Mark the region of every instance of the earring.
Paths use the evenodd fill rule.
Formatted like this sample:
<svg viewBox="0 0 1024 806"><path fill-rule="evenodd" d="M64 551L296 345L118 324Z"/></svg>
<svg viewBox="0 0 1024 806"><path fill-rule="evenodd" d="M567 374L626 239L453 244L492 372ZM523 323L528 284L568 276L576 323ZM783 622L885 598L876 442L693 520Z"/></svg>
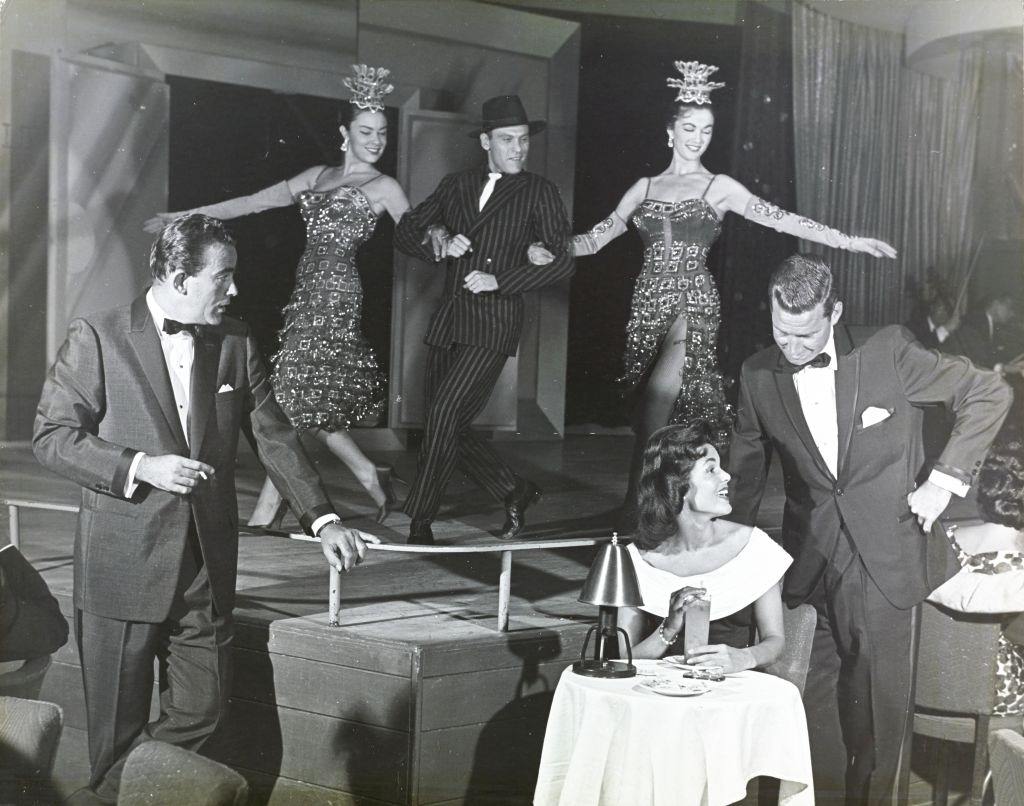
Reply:
<svg viewBox="0 0 1024 806"><path fill-rule="evenodd" d="M345 138L341 146L341 150L346 153L348 149L348 140L349 139Z"/></svg>
<svg viewBox="0 0 1024 806"><path fill-rule="evenodd" d="M667 144L669 148L674 148L674 135L672 132L668 132Z"/></svg>

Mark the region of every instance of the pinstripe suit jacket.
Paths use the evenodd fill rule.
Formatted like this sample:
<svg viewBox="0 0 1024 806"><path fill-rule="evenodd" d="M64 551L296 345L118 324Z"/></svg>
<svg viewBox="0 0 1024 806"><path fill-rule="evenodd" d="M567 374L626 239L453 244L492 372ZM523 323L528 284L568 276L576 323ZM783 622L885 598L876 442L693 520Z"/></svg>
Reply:
<svg viewBox="0 0 1024 806"><path fill-rule="evenodd" d="M555 184L529 171L501 177L482 211L478 211L479 198L488 173L484 167L446 176L428 198L404 215L396 228L395 244L403 253L433 263L432 248L423 242L428 226L443 225L453 234L463 234L471 241L473 251L457 259L448 259L442 301L428 330L425 342L436 347L459 343L485 347L512 356L517 350L522 327L523 309L522 293L548 286L572 275L575 266L569 244L571 235L565 210ZM463 288L463 278L475 269L496 276L498 291L475 294ZM555 254L555 260L544 267L528 263L527 248L534 241L543 241Z"/></svg>

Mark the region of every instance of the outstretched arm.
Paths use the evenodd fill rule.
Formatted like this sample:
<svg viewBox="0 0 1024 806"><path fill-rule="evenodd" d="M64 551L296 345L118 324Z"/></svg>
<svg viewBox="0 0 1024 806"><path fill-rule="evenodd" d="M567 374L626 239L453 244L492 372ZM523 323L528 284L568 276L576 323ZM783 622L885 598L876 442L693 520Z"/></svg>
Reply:
<svg viewBox="0 0 1024 806"><path fill-rule="evenodd" d="M628 219L644 199L648 180L641 179L628 189L612 213L587 232L572 238L572 251L576 257L594 254L617 237L626 231Z"/></svg>
<svg viewBox="0 0 1024 806"><path fill-rule="evenodd" d="M177 217L187 214L197 213L224 220L236 218L274 208L293 205L299 192L313 188L316 179L323 170L323 166L315 166L286 181L282 181L247 196L236 197L222 202L181 211L160 213L144 222L144 229L148 232L156 233Z"/></svg>
<svg viewBox="0 0 1024 806"><path fill-rule="evenodd" d="M810 219L787 211L750 193L743 185L727 176L720 176L715 183L715 205L717 209L734 212L755 223L813 242L849 251L866 253L876 257L896 258L897 252L889 243L877 239L848 235Z"/></svg>

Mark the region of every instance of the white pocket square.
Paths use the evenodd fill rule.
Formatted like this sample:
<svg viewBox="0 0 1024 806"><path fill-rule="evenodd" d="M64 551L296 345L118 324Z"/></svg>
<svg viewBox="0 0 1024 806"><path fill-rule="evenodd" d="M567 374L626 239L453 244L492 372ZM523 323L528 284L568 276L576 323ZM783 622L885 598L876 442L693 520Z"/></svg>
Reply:
<svg viewBox="0 0 1024 806"><path fill-rule="evenodd" d="M861 418L861 428L867 428L888 419L892 415L892 411L884 408L876 407L867 407L862 413Z"/></svg>
<svg viewBox="0 0 1024 806"><path fill-rule="evenodd" d="M234 387L229 384L223 384L218 390L218 394L230 392L234 391Z"/></svg>

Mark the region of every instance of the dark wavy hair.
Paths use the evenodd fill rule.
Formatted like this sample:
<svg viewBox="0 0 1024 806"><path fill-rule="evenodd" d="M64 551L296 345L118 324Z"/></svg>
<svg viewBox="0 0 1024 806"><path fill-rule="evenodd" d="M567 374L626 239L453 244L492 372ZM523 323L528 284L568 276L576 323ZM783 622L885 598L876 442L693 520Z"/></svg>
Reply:
<svg viewBox="0 0 1024 806"><path fill-rule="evenodd" d="M711 424L702 419L687 425L671 425L663 427L652 434L645 446L638 489L639 524L635 541L638 548L645 550L654 549L677 530L676 518L682 510L685 495L688 491L690 473L696 462L707 454L707 445L714 445L715 432Z"/></svg>
<svg viewBox="0 0 1024 806"><path fill-rule="evenodd" d="M977 484L977 507L984 521L1024 530L1024 445L1018 432L1014 435L1007 435L994 441L988 455L979 472Z"/></svg>
<svg viewBox="0 0 1024 806"><path fill-rule="evenodd" d="M202 268L206 248L210 245L217 243L227 246L234 246L234 239L219 219L196 213L180 216L164 227L153 243L150 254L150 266L152 274L155 278L165 279L179 269L194 277Z"/></svg>
<svg viewBox="0 0 1024 806"><path fill-rule="evenodd" d="M676 101L671 101L666 108L664 120L666 129L671 130L678 119L687 111L705 110L711 112L713 118L717 118L717 113L713 104L698 104L690 102Z"/></svg>
<svg viewBox="0 0 1024 806"><path fill-rule="evenodd" d="M826 316L831 316L838 298L838 291L834 284L831 269L825 261L815 255L807 254L794 254L783 261L770 276L769 285L771 299L782 309L791 313L800 314L813 310L819 303L823 304L823 311Z"/></svg>

